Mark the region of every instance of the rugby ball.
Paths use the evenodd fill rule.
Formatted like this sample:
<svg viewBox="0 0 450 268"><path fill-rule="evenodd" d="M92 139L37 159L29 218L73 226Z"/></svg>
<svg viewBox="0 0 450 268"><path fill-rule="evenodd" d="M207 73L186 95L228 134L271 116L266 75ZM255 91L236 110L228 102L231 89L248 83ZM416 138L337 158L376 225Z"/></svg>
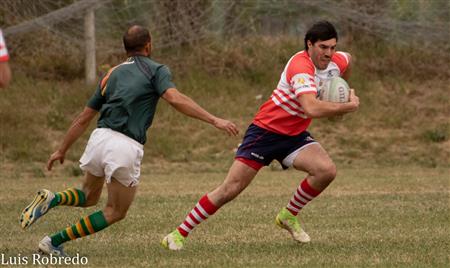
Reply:
<svg viewBox="0 0 450 268"><path fill-rule="evenodd" d="M323 84L319 92L319 99L323 101L343 103L349 101L349 97L350 89L346 81L340 77L335 77Z"/></svg>

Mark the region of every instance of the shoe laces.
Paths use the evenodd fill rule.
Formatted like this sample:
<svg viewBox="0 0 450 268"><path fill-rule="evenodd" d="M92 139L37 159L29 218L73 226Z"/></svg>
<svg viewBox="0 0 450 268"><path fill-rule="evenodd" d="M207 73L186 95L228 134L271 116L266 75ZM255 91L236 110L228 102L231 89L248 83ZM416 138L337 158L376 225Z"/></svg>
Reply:
<svg viewBox="0 0 450 268"><path fill-rule="evenodd" d="M300 231L300 225L298 219L294 216L292 215L290 215L286 217L286 220L289 226L297 232L298 231Z"/></svg>
<svg viewBox="0 0 450 268"><path fill-rule="evenodd" d="M173 235L173 240L175 244L179 245L183 245L184 243L184 237L180 234L178 232L174 232Z"/></svg>

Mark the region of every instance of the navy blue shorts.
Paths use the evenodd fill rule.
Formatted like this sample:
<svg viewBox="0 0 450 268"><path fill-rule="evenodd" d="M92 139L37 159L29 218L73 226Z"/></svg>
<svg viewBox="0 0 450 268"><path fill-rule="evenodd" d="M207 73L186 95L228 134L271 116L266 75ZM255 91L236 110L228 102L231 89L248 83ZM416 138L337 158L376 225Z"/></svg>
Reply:
<svg viewBox="0 0 450 268"><path fill-rule="evenodd" d="M278 134L252 124L248 128L246 132L242 143L237 150L235 158L245 163L251 167L257 170L263 166L267 166L274 160L280 161L284 169L289 167L283 164L283 160L292 153L310 143L317 143L310 134L309 132L305 131L295 136L290 136Z"/></svg>

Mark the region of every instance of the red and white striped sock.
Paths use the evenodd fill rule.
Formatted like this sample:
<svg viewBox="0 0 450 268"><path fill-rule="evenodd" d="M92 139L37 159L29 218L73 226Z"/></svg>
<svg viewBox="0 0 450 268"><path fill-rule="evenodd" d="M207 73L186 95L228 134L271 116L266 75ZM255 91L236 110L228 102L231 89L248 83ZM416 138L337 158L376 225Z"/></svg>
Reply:
<svg viewBox="0 0 450 268"><path fill-rule="evenodd" d="M184 237L187 237L192 230L199 224L208 218L208 217L213 215L218 209L209 199L206 194L205 194L187 216L184 221L177 229Z"/></svg>
<svg viewBox="0 0 450 268"><path fill-rule="evenodd" d="M293 196L286 207L295 217L303 207L309 202L320 194L322 192L312 188L309 184L306 178L305 178L297 189Z"/></svg>

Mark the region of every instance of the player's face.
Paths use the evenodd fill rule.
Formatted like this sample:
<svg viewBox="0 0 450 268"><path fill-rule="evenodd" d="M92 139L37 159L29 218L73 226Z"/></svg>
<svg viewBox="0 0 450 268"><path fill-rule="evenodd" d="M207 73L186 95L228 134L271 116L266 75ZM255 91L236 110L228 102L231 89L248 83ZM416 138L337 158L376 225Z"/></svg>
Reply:
<svg viewBox="0 0 450 268"><path fill-rule="evenodd" d="M336 50L336 46L337 42L335 38L334 38L324 41L319 40L313 44L308 40L307 42L308 46L308 53L311 59L316 67L317 68L321 70L326 69L331 60L331 59L334 54Z"/></svg>

